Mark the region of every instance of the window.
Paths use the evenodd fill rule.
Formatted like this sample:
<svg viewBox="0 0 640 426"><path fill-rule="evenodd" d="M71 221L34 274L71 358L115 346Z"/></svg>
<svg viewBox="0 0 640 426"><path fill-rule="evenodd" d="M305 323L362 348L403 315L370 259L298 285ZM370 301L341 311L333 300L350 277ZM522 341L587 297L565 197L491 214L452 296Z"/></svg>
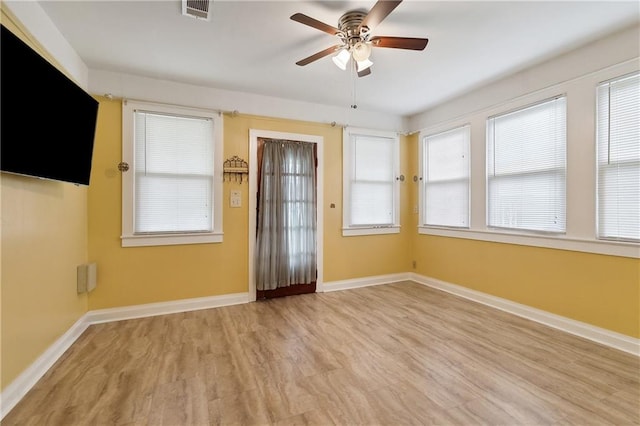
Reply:
<svg viewBox="0 0 640 426"><path fill-rule="evenodd" d="M634 241L640 241L640 74L637 73L600 84L597 89L597 184L598 237L604 239L616 239Z"/></svg>
<svg viewBox="0 0 640 426"><path fill-rule="evenodd" d="M487 153L487 223L491 227L554 233L561 233L565 231L566 211L566 97L558 97L509 113L488 118Z"/></svg>
<svg viewBox="0 0 640 426"><path fill-rule="evenodd" d="M399 139L396 133L346 128L343 135L343 235L357 235L391 233L399 233L399 182L398 178L399 160Z"/></svg>
<svg viewBox="0 0 640 426"><path fill-rule="evenodd" d="M466 125L444 132L424 137L421 146L422 152L421 225L469 228L470 154L470 126Z"/></svg>
<svg viewBox="0 0 640 426"><path fill-rule="evenodd" d="M222 211L221 207L222 191L221 157L222 153L222 119L216 112L127 101L123 107L123 158L130 166L130 170L123 174L123 246L182 244L222 242Z"/></svg>

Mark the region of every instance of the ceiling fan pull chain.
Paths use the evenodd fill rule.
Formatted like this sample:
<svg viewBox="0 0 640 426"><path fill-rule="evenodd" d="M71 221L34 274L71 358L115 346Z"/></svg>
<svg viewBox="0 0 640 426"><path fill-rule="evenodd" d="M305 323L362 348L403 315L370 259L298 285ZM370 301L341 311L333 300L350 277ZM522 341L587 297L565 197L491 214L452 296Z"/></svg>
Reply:
<svg viewBox="0 0 640 426"><path fill-rule="evenodd" d="M351 61L353 62L353 66L351 68L351 76L352 94L352 98L351 109L357 109L356 88L356 81L357 83L356 74L355 61Z"/></svg>

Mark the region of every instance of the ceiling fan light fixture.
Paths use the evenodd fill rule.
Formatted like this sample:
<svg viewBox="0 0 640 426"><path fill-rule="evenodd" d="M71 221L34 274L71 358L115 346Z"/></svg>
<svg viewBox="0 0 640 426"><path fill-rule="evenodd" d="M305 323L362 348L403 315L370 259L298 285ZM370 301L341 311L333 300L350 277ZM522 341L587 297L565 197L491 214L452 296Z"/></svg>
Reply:
<svg viewBox="0 0 640 426"><path fill-rule="evenodd" d="M371 52L371 46L365 42L359 41L353 46L352 51L353 58L358 62L368 60L370 56Z"/></svg>
<svg viewBox="0 0 640 426"><path fill-rule="evenodd" d="M360 72L372 66L373 64L373 62L368 59L365 59L361 61L356 61L357 67L357 71Z"/></svg>
<svg viewBox="0 0 640 426"><path fill-rule="evenodd" d="M350 54L348 50L346 49L341 49L337 54L332 57L332 59L336 66L343 70L346 70L347 64L348 63L350 58Z"/></svg>
<svg viewBox="0 0 640 426"><path fill-rule="evenodd" d="M339 18L337 27L332 26L299 12L291 15L290 19L334 36L338 39L338 43L296 62L296 65L304 66L327 56L333 55L332 60L341 70L346 70L351 56L353 57L352 69L357 71L358 77L364 77L371 74L371 64L370 57L373 47L412 50L424 50L429 40L425 38L386 36L373 36L372 31L404 0L378 0L368 12L361 9L349 10ZM206 1L204 0L182 0L186 1Z"/></svg>

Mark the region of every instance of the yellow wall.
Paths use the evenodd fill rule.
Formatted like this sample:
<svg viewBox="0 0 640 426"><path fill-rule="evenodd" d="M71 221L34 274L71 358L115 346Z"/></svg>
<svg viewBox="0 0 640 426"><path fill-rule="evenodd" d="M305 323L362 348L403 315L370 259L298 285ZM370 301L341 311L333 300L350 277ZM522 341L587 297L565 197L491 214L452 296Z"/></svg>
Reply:
<svg viewBox="0 0 640 426"><path fill-rule="evenodd" d="M419 274L456 284L607 329L638 338L640 333L640 261L636 259L534 247L423 235L416 235L415 247Z"/></svg>
<svg viewBox="0 0 640 426"><path fill-rule="evenodd" d="M66 183L54 182L2 173L0 177L1 197L1 258L0 291L1 295L1 384L2 390L40 356L52 343L69 329L87 310L87 296L76 294L76 266L87 261L87 189ZM15 33L50 60L47 54L38 46L31 42L29 37L2 8L2 24Z"/></svg>
<svg viewBox="0 0 640 426"><path fill-rule="evenodd" d="M122 130L120 101L98 98L101 102L96 141L91 185L89 191L89 258L98 264L98 286L89 296L89 309L96 309L244 292L248 292L248 183L241 184L233 182L224 184L223 213L224 242L219 244L202 244L171 246L122 248L120 243L121 227L121 174L115 169L121 157ZM236 155L249 160L249 129L256 129L318 135L324 138L324 271L325 282L367 276L405 272L409 266L410 232L406 226L400 234L362 237L345 237L341 236L342 220L342 129L322 124L261 117L239 115L224 117L224 158ZM242 190L242 208L230 208L228 202L230 189ZM408 164L407 151L402 144L402 166ZM408 188L405 182L402 186L402 197L406 196ZM402 221L408 220L407 211L403 208Z"/></svg>
<svg viewBox="0 0 640 426"><path fill-rule="evenodd" d="M640 337L640 260L637 259L518 245L425 235L414 232L412 236L411 250L417 265L415 273L465 287L637 338ZM418 153L418 138L416 134L409 139L409 151ZM417 154L408 165L413 174L417 174L418 165ZM412 206L417 205L417 184L409 199ZM413 214L411 227L416 230L419 215Z"/></svg>

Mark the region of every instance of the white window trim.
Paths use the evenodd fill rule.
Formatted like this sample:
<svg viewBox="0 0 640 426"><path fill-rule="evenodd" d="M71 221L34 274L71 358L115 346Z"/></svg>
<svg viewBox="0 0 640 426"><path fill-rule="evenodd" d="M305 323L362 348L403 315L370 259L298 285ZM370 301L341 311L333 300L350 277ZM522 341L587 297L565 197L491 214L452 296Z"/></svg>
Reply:
<svg viewBox="0 0 640 426"><path fill-rule="evenodd" d="M217 111L131 100L124 100L122 110L122 130L123 134L122 161L129 164L129 171L122 173L122 228L121 243L122 247L173 245L211 243L221 243L223 239L222 224L223 176L222 171L223 157L223 119L221 114ZM209 118L213 120L214 126L214 175L213 197L214 223L212 232L191 233L134 234L134 169L135 154L134 147L134 111L139 109L169 114Z"/></svg>
<svg viewBox="0 0 640 426"><path fill-rule="evenodd" d="M471 190L472 186L471 173L471 160L469 162L469 198L468 225L464 227L462 226L450 226L425 224L426 218L426 212L424 208L424 200L426 185L427 183L425 177L424 151L426 143L426 138L460 129L468 129L469 155L471 159L471 125L468 121L465 123L447 128L444 130L428 133L420 132L418 136L418 151L419 185L418 198L419 228L447 229L460 230L466 230L471 228Z"/></svg>
<svg viewBox="0 0 640 426"><path fill-rule="evenodd" d="M364 226L345 228L344 226L342 229L342 236L352 236L373 235L394 234L398 234L400 231L400 225L392 225L390 226Z"/></svg>
<svg viewBox="0 0 640 426"><path fill-rule="evenodd" d="M343 221L342 236L349 236L375 235L390 234L398 234L400 231L400 206L399 163L399 136L396 132L376 130L362 128L346 127L343 130ZM390 225L378 226L349 226L350 210L351 150L351 135L361 135L391 138L393 139L396 147L394 154L394 174L396 177L393 189L394 193L393 204L393 217L394 223Z"/></svg>
<svg viewBox="0 0 640 426"><path fill-rule="evenodd" d="M635 258L640 258L640 248L637 244L621 242L572 238L561 235L551 237L538 234L531 234L504 232L493 228L485 230L472 229L468 230L427 227L418 228L418 233L424 235L440 236L509 244L582 252L615 256Z"/></svg>
<svg viewBox="0 0 640 426"><path fill-rule="evenodd" d="M490 106L420 129L423 134L433 134L471 122L471 210L470 229L452 229L417 224L418 234L555 249L640 259L640 243L598 239L596 235L596 134L596 97L597 85L606 80L614 79L625 74L638 71L637 60L629 60L598 71L552 85L540 90L522 95L499 104ZM566 234L533 234L522 231L500 230L486 227L486 119L491 116L517 109L558 95L564 93L567 97L567 222ZM592 109L590 116L576 113L574 98L584 101L585 96L590 96ZM587 180L593 183L591 194L577 193L573 189L577 181L583 182ZM591 143L592 156L585 156L585 149L580 149L580 160L575 161L578 144L584 148L584 143Z"/></svg>

